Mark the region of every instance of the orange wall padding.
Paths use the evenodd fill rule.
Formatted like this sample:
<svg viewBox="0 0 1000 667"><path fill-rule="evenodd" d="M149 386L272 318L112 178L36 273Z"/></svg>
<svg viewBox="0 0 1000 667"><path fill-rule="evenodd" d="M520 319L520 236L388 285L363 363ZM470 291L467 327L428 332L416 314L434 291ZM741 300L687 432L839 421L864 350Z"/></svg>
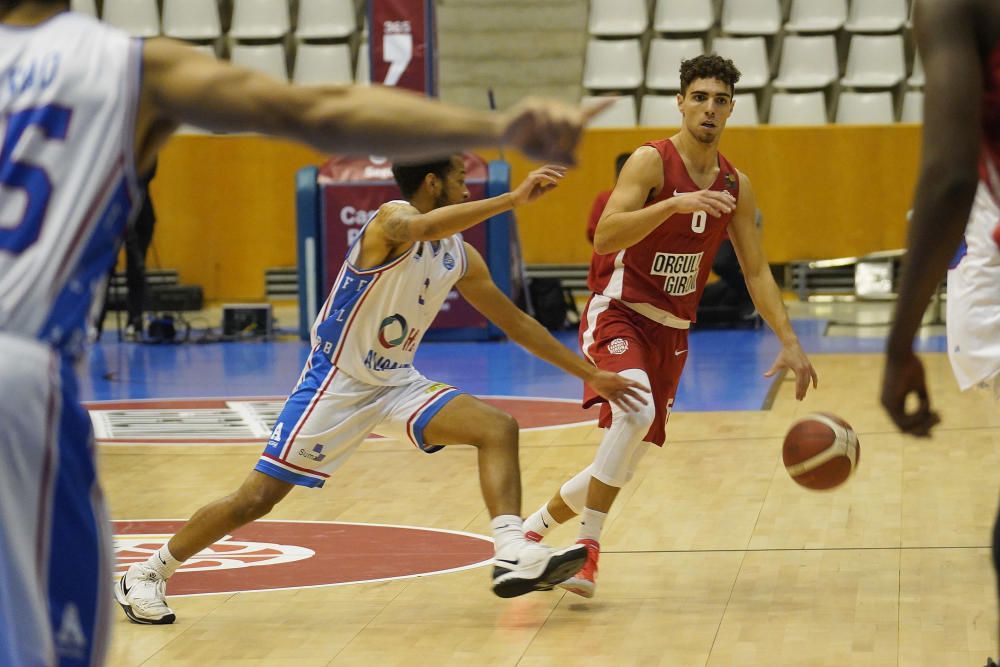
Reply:
<svg viewBox="0 0 1000 667"><path fill-rule="evenodd" d="M737 127L726 129L720 150L751 179L764 219L764 248L772 264L798 259L843 257L902 247L919 158L920 127L912 125L853 127L831 125L818 127ZM161 267L179 269L183 282L201 284L209 300L256 300L264 296L264 269L295 264L294 174L300 167L323 162L322 155L296 145L255 136L220 137L187 135L173 138L163 152L152 190L159 220L154 241ZM671 135L672 128L590 129L579 150L579 168L568 175L561 188L517 212L525 258L528 263L587 263L591 253L583 231L594 195L612 184L614 157L649 140ZM508 152L516 183L535 165ZM491 159L497 152L486 150L482 155Z"/></svg>

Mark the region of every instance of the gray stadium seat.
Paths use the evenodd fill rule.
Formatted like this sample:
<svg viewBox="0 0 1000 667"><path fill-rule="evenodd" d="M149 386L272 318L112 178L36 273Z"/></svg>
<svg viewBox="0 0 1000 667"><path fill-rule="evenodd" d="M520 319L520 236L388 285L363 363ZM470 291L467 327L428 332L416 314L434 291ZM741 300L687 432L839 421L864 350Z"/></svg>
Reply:
<svg viewBox="0 0 1000 667"><path fill-rule="evenodd" d="M834 32L842 28L846 21L847 13L847 0L792 0L789 16L789 20L785 23L784 28L787 32L818 33Z"/></svg>
<svg viewBox="0 0 1000 667"><path fill-rule="evenodd" d="M595 128L626 127L634 127L636 123L636 112L635 97L631 95L617 96L613 104L589 123L588 127ZM587 106L597 101L607 99L606 97L585 96L581 102L581 106Z"/></svg>
<svg viewBox="0 0 1000 667"><path fill-rule="evenodd" d="M654 16L654 30L659 33L703 33L707 31L715 24L716 18L712 0L657 0Z"/></svg>
<svg viewBox="0 0 1000 667"><path fill-rule="evenodd" d="M897 33L893 35L854 35L851 39L848 55L845 75L841 81L842 85L852 87L890 88L900 83L905 77L903 37Z"/></svg>
<svg viewBox="0 0 1000 667"><path fill-rule="evenodd" d="M234 0L232 22L229 35L237 39L279 39L288 33L290 26L289 8L286 0Z"/></svg>
<svg viewBox="0 0 1000 667"><path fill-rule="evenodd" d="M732 35L774 35L779 31L782 22L781 11L779 0L724 0L722 9L721 28L724 33Z"/></svg>
<svg viewBox="0 0 1000 667"><path fill-rule="evenodd" d="M712 49L721 56L732 60L740 70L742 74L738 87L745 90L756 90L765 87L770 79L770 70L764 36L754 37L717 37L712 43Z"/></svg>

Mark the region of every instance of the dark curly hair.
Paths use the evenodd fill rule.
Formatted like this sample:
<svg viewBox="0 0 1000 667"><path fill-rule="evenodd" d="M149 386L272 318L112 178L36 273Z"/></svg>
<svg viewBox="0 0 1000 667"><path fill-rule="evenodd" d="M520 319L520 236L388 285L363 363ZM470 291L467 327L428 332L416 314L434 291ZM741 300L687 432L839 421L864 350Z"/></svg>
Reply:
<svg viewBox="0 0 1000 667"><path fill-rule="evenodd" d="M685 95L690 83L697 79L716 79L728 85L732 94L735 92L735 85L739 81L741 74L732 61L715 54L703 54L682 62L680 68L680 95Z"/></svg>

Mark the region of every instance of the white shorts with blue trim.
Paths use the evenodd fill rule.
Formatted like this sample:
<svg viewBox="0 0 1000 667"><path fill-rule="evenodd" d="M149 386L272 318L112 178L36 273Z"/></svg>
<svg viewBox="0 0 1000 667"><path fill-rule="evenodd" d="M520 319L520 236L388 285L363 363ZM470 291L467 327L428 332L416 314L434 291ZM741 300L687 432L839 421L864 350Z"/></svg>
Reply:
<svg viewBox="0 0 1000 667"><path fill-rule="evenodd" d="M462 392L453 386L429 380L415 371L413 381L401 386L379 386L360 382L333 366L318 352L303 374L299 384L287 400L255 469L278 479L302 486L321 487L329 476L356 450L369 434L373 433L411 443L423 452L432 453L442 448L424 442L424 429L437 412Z"/></svg>

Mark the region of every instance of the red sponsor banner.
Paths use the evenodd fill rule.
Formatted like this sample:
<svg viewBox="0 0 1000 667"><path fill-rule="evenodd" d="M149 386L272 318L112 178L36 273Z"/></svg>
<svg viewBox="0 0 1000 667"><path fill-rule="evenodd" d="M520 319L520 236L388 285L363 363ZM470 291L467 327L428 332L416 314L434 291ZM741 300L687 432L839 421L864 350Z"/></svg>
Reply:
<svg viewBox="0 0 1000 667"><path fill-rule="evenodd" d="M383 203L403 197L392 179L391 162L378 156L362 157L334 157L321 168L319 174L322 238L323 294L329 292L350 247L367 221ZM455 289L451 291L431 329L476 328L486 328L487 320L466 302ZM477 156L466 153L466 184L473 201L485 197L487 174L487 163ZM486 229L483 223L463 232L463 238L486 257Z"/></svg>
<svg viewBox="0 0 1000 667"><path fill-rule="evenodd" d="M394 86L425 93L430 96L437 96L436 35L433 0L372 0L369 4L371 76L371 82Z"/></svg>

